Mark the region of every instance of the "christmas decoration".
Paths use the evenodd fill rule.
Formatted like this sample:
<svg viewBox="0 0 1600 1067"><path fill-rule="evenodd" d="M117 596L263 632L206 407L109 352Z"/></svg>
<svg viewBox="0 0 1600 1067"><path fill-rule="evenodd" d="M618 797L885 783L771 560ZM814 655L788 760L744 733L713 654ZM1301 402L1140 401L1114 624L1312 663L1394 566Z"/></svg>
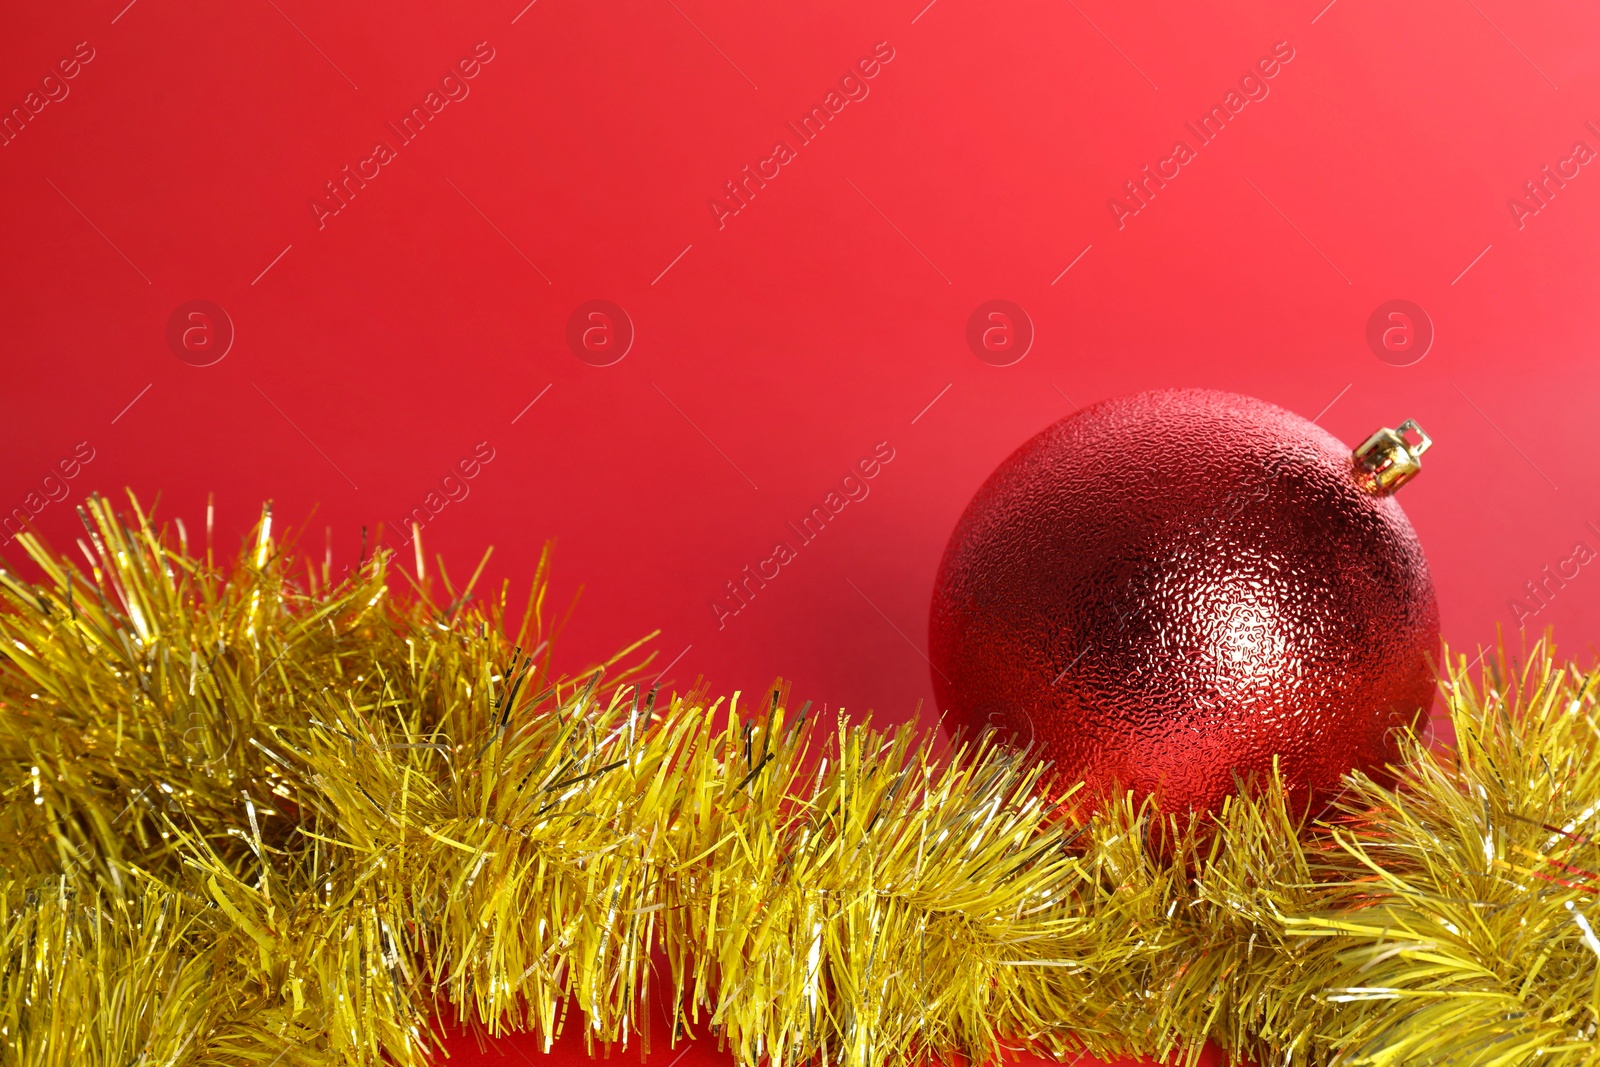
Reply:
<svg viewBox="0 0 1600 1067"><path fill-rule="evenodd" d="M338 581L272 537L266 519L239 558L221 565L134 513L127 527L98 499L86 512L88 570L22 536L38 578L0 572L0 1038L7 1065L419 1065L438 1055L448 1016L489 1034L580 1028L593 1049L713 1036L745 1067L806 1063L899 1067L1023 1048L1069 1061L1080 1054L1197 1054L1205 1039L1262 1064L1595 1064L1599 979L1600 678L1535 654L1487 657L1477 686L1460 660L1445 685L1459 748L1438 754L1404 731L1396 780L1387 787L1358 772L1324 821L1302 826L1275 776L1261 790L1225 800L1209 830L1121 799L1075 829L1043 797L1063 792L1041 764L984 738L945 752L936 731L845 722L822 730L777 687L749 709L693 693L668 698L631 683L626 662L556 679L542 628L543 568L519 624L504 589L483 608L446 576L411 589L386 553ZM1159 817L1175 831L1171 850L1149 851L1146 830ZM669 1033L648 1031L656 995L673 1021Z"/></svg>
<svg viewBox="0 0 1600 1067"><path fill-rule="evenodd" d="M1086 780L1088 805L1118 787L1157 797L1166 810L1216 810L1241 780L1265 778L1276 763L1302 804L1324 804L1352 767L1377 775L1397 757L1395 731L1412 724L1432 702L1440 638L1434 594L1418 541L1392 493L1416 473L1429 440L1411 423L1373 435L1356 457L1315 424L1262 401L1222 392L1183 390L1146 393L1099 403L1050 427L1015 451L979 489L951 536L937 580L930 622L930 655L938 701L958 726L996 727L1054 761L1064 778Z"/></svg>

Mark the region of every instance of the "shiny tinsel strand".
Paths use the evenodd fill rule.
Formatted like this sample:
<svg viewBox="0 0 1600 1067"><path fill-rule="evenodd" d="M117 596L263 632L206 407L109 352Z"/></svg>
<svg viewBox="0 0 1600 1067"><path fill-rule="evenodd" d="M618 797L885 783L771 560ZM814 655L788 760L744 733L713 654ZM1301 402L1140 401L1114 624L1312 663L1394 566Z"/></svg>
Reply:
<svg viewBox="0 0 1600 1067"><path fill-rule="evenodd" d="M1475 684L1458 662L1445 687L1458 745L1442 753L1409 736L1395 783L1353 778L1338 809L1302 826L1277 782L1259 783L1212 821L1178 825L1127 801L1080 825L1046 765L980 737L948 750L928 728L816 723L779 685L756 701L659 694L633 682L639 647L569 678L553 675L541 564L525 614L513 621L506 589L482 605L472 589L409 582L382 551L337 582L273 538L269 516L226 568L171 541L132 500L125 516L91 499L78 562L24 537L32 579L0 572L0 1062L35 1065L417 1065L435 1058L447 1026L554 1036L578 1026L593 1049L713 1036L744 1063L899 1067L1025 1048L1068 1061L1082 1052L1194 1056L1205 1039L1264 1064L1599 1064L1600 730L1596 678L1547 654L1489 657ZM666 997L672 1032L650 1034L651 997Z"/></svg>

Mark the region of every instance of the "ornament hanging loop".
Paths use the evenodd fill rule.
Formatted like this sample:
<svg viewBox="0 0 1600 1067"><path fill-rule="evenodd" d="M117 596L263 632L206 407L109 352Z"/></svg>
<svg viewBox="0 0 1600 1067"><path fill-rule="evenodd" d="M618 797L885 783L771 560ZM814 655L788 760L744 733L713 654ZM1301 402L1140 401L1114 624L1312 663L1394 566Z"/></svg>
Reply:
<svg viewBox="0 0 1600 1067"><path fill-rule="evenodd" d="M1395 429L1384 428L1377 431L1353 451L1357 477L1368 491L1377 495L1391 495L1421 471L1420 456L1430 448L1433 442L1414 420L1408 419Z"/></svg>

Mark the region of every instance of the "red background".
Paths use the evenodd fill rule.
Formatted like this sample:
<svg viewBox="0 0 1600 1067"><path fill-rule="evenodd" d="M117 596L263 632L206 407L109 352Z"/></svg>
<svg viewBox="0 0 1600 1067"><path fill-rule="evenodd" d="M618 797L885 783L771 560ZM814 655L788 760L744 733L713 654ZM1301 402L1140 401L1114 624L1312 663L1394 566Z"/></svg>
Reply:
<svg viewBox="0 0 1600 1067"><path fill-rule="evenodd" d="M0 37L0 108L20 107L81 40L95 56L0 149L5 387L0 396L0 510L19 508L81 441L94 453L66 486L73 499L130 486L197 532L214 491L220 545L234 544L268 497L290 525L319 505L308 548L330 527L335 569L356 561L361 524L392 526L483 440L495 456L422 534L460 578L492 542L491 577L526 583L545 539L557 540L557 598L585 589L564 646L572 668L657 627L665 682L749 690L782 673L803 697L900 718L932 694L922 653L932 576L950 526L981 479L1027 436L1093 399L1146 388L1197 384L1255 394L1313 418L1349 442L1412 416L1439 442L1403 501L1432 559L1447 640L1470 653L1519 621L1511 600L1600 525L1593 434L1600 167L1587 165L1520 221L1507 203L1582 140L1600 150L1600 19L1591 5L1485 0L1234 2L1223 11L1062 0L991 6L960 0L738 6L709 0L355 5L249 0L229 6L110 1L12 8ZM816 542L720 629L712 604L880 441L896 456ZM1178 140L1281 40L1294 52L1254 101L1121 228L1107 203ZM1585 566L1526 621L1585 657L1600 631L1600 579ZM1396 297L1425 308L1437 337L1421 362L1399 368L1377 358L1364 339L1369 314ZM567 348L567 317L591 298L624 307L637 336L621 362L596 368ZM967 316L990 298L1018 303L1037 335L1021 362L996 368L967 348ZM237 334L224 359L200 368L177 358L166 337L173 310L195 298L222 306ZM894 56L810 145L787 130L881 41ZM388 129L482 41L494 55L409 145ZM707 203L783 137L798 155L721 226ZM383 138L398 155L320 227L311 202ZM65 502L47 504L31 522L57 544L70 543L76 520Z"/></svg>

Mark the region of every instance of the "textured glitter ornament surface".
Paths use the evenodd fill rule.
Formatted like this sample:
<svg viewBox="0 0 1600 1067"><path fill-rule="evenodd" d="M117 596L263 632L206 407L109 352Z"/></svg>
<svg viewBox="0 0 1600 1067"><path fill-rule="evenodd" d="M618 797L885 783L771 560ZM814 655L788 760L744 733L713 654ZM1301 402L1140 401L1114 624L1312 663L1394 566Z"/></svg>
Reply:
<svg viewBox="0 0 1600 1067"><path fill-rule="evenodd" d="M1396 756L1390 731L1413 722L1433 701L1439 634L1436 601L1421 546L1395 497L1370 494L1355 480L1349 447L1305 419L1257 399L1209 390L1150 392L1099 403L1044 430L1002 463L973 497L952 535L938 575L929 625L935 694L954 726L994 726L1036 746L1060 771L1100 791L1115 783L1158 798L1165 810L1216 809L1239 778L1269 772L1276 754L1288 782L1309 799L1332 793L1352 767L1377 773Z"/></svg>

